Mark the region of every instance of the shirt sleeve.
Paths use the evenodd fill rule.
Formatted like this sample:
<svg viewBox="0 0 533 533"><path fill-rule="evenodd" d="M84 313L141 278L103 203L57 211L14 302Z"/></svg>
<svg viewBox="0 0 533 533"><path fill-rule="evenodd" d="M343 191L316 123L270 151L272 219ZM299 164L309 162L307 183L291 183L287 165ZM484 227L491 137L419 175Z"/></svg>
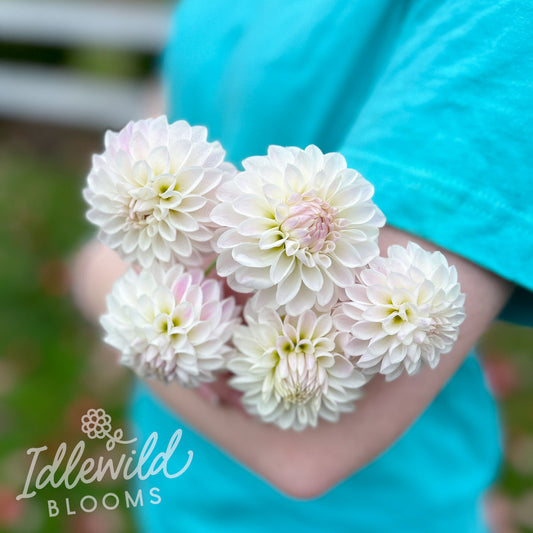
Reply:
<svg viewBox="0 0 533 533"><path fill-rule="evenodd" d="M383 73L340 148L351 166L357 169L376 186L375 200L385 214L389 224L429 240L486 268L520 286L503 314L514 321L533 324L533 173L531 168L533 129L531 125L533 56L533 5L529 2L484 0L422 1L413 4L405 19L397 44Z"/></svg>

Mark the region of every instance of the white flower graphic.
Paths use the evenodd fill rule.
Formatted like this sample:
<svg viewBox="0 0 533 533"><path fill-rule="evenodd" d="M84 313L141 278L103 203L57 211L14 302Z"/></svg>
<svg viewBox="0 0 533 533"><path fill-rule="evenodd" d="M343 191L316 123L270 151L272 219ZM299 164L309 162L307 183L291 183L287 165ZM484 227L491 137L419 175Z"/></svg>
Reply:
<svg viewBox="0 0 533 533"><path fill-rule="evenodd" d="M222 185L217 192L220 203L212 211L212 220L220 226L216 248L219 253L217 268L219 275L227 277L229 286L239 292L261 291L257 298L260 306L276 307L285 305L289 313L298 314L318 303L326 306L336 298L336 288L351 286L355 280L355 268L364 266L379 253L377 244L378 228L384 225L385 217L372 201L373 186L354 170L348 169L344 158L338 153L323 154L317 146L311 145L304 150L292 147L270 146L267 156L251 157L243 161L244 171Z"/></svg>
<svg viewBox="0 0 533 533"><path fill-rule="evenodd" d="M101 439L110 434L111 430L111 419L110 415L106 414L105 410L100 408L101 409L89 409L87 413L83 415L81 420L82 424L82 432L86 434L91 439Z"/></svg>
<svg viewBox="0 0 533 533"><path fill-rule="evenodd" d="M107 438L106 445L106 449L109 451L113 450L116 444L129 444L135 442L137 438L125 441L123 439L123 429L116 429L114 433L112 433L111 416L106 413L104 409L100 408L98 409L89 409L86 414L82 416L81 420L82 424L82 432L86 434L91 439L100 439Z"/></svg>

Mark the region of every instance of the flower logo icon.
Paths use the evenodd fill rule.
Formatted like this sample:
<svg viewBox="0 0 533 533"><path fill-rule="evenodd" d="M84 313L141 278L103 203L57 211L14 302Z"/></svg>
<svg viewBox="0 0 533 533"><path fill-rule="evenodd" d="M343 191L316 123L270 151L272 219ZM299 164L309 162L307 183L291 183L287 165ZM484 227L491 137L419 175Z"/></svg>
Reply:
<svg viewBox="0 0 533 533"><path fill-rule="evenodd" d="M86 434L91 439L102 439L107 437L106 448L110 452L117 443L123 444L127 444L135 442L136 438L126 441L122 440L124 434L122 429L116 429L112 434L111 416L106 413L104 409L101 408L97 409L90 409L81 418L82 428L81 426L82 432Z"/></svg>
<svg viewBox="0 0 533 533"><path fill-rule="evenodd" d="M104 409L100 408L101 409L89 409L85 415L81 418L82 426L82 432L86 434L91 439L102 439L111 432L111 416L107 414Z"/></svg>

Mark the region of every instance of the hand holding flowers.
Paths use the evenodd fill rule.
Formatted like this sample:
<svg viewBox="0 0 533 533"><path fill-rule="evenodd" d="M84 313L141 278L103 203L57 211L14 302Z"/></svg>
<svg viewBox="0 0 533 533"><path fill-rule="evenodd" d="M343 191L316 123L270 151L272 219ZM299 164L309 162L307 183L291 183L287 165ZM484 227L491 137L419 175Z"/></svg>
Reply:
<svg viewBox="0 0 533 533"><path fill-rule="evenodd" d="M283 428L299 430L316 425L320 418L335 422L343 412L353 410L366 382L379 372L390 381L404 372L415 374L424 363L435 368L441 355L450 351L465 313L456 271L440 253L428 253L416 244L390 247L387 258L378 257L377 237L386 220L372 200L373 186L347 164L339 153L324 154L314 145L304 149L270 146L267 155L244 159L242 173L226 162L220 144L207 142L207 130L180 121L169 125L165 117L128 124L120 133L107 133L105 153L94 158L85 195L91 207L87 217L100 227L100 239L134 265L115 285L108 299L108 312L102 319L107 342L122 352L121 362L141 375L192 387L214 380L229 369L233 374L229 384L243 393L242 404L249 413ZM251 295L242 313L232 297L224 297L222 281L206 278L197 267L213 251L217 252L216 270L234 292Z"/></svg>

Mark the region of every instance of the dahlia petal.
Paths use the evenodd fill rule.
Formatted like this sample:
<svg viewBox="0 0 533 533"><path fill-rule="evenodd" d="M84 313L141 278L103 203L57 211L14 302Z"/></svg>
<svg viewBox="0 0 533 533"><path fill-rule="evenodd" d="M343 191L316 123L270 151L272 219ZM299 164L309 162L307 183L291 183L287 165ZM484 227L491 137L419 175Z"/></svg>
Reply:
<svg viewBox="0 0 533 533"><path fill-rule="evenodd" d="M272 211L269 205L265 200L258 196L249 194L247 195L243 195L235 199L233 206L236 211L242 215L253 218L256 217L261 217L268 218L272 215Z"/></svg>
<svg viewBox="0 0 533 533"><path fill-rule="evenodd" d="M230 204L225 203L221 203L214 207L211 213L211 217L212 221L219 225L223 227L237 227L244 221L244 217L239 213L236 212Z"/></svg>
<svg viewBox="0 0 533 533"><path fill-rule="evenodd" d="M321 290L317 294L317 303L322 306L327 306L331 302L334 297L335 291L335 287L332 281L328 278L323 278L323 285Z"/></svg>
<svg viewBox="0 0 533 533"><path fill-rule="evenodd" d="M259 243L259 247L261 250L281 247L285 241L285 237L283 233L277 228L271 228L263 233L260 238Z"/></svg>
<svg viewBox="0 0 533 533"><path fill-rule="evenodd" d="M176 211L171 211L169 214L169 220L175 228L182 231L189 232L194 231L199 229L199 225L196 219L188 213L184 212Z"/></svg>
<svg viewBox="0 0 533 533"><path fill-rule="evenodd" d="M303 283L310 289L317 292L321 290L324 283L323 275L319 269L315 268L309 268L303 265L301 267L302 279Z"/></svg>
<svg viewBox="0 0 533 533"><path fill-rule="evenodd" d="M232 249L232 257L239 263L244 266L256 268L269 266L276 260L279 253L278 251L266 250L262 250L260 254L256 244L243 243L243 244L238 245Z"/></svg>
<svg viewBox="0 0 533 533"><path fill-rule="evenodd" d="M363 262L359 250L348 242L341 240L337 243L336 242L334 253L338 260L345 266L352 268L362 266Z"/></svg>
<svg viewBox="0 0 533 533"><path fill-rule="evenodd" d="M253 270L241 268L235 272L235 278L237 282L243 286L256 290L267 289L273 285L268 268L254 268Z"/></svg>
<svg viewBox="0 0 533 533"><path fill-rule="evenodd" d="M221 249L228 248L232 248L242 243L243 240L241 235L237 231L232 229L222 233L217 241L217 246Z"/></svg>
<svg viewBox="0 0 533 533"><path fill-rule="evenodd" d="M298 192L303 192L304 186L305 188L306 181L299 169L299 168L291 164L287 164L285 171L285 177L287 184L293 191Z"/></svg>
<svg viewBox="0 0 533 533"><path fill-rule="evenodd" d="M179 210L183 212L190 212L198 210L205 206L207 202L207 199L200 196L190 195L192 196L187 196L182 199L179 205Z"/></svg>
<svg viewBox="0 0 533 533"><path fill-rule="evenodd" d="M294 299L300 288L301 284L301 275L299 269L294 268L289 276L282 280L277 286L276 299L279 305L283 305Z"/></svg>
<svg viewBox="0 0 533 533"><path fill-rule="evenodd" d="M255 218L248 219L239 224L238 229L239 233L246 236L257 236L261 237L264 233L272 230L273 229L277 228L276 221L268 218L257 217Z"/></svg>
<svg viewBox="0 0 533 533"><path fill-rule="evenodd" d="M167 147L163 146L158 146L151 150L148 156L147 161L152 170L153 174L158 175L168 172L170 164L170 160L169 153Z"/></svg>
<svg viewBox="0 0 533 533"><path fill-rule="evenodd" d="M138 131L133 134L129 147L132 155L135 159L140 160L146 160L148 156L150 148L148 143L144 135L139 131Z"/></svg>
<svg viewBox="0 0 533 533"><path fill-rule="evenodd" d="M271 265L270 272L270 277L273 284L278 284L290 274L294 268L295 258L287 256L286 254L282 252L277 257L276 261Z"/></svg>
<svg viewBox="0 0 533 533"><path fill-rule="evenodd" d="M337 261L332 261L331 266L325 271L328 276L337 286L342 287L348 287L354 284L355 278L355 273L341 263Z"/></svg>
<svg viewBox="0 0 533 533"><path fill-rule="evenodd" d="M316 298L316 293L310 290L304 286L300 286L300 289L295 297L286 304L286 308L288 313L298 316L306 310L311 308L315 304Z"/></svg>
<svg viewBox="0 0 533 533"><path fill-rule="evenodd" d="M268 149L268 156L272 162L272 164L280 170L284 170L288 164L293 161L293 157L289 150L280 146L272 145Z"/></svg>

